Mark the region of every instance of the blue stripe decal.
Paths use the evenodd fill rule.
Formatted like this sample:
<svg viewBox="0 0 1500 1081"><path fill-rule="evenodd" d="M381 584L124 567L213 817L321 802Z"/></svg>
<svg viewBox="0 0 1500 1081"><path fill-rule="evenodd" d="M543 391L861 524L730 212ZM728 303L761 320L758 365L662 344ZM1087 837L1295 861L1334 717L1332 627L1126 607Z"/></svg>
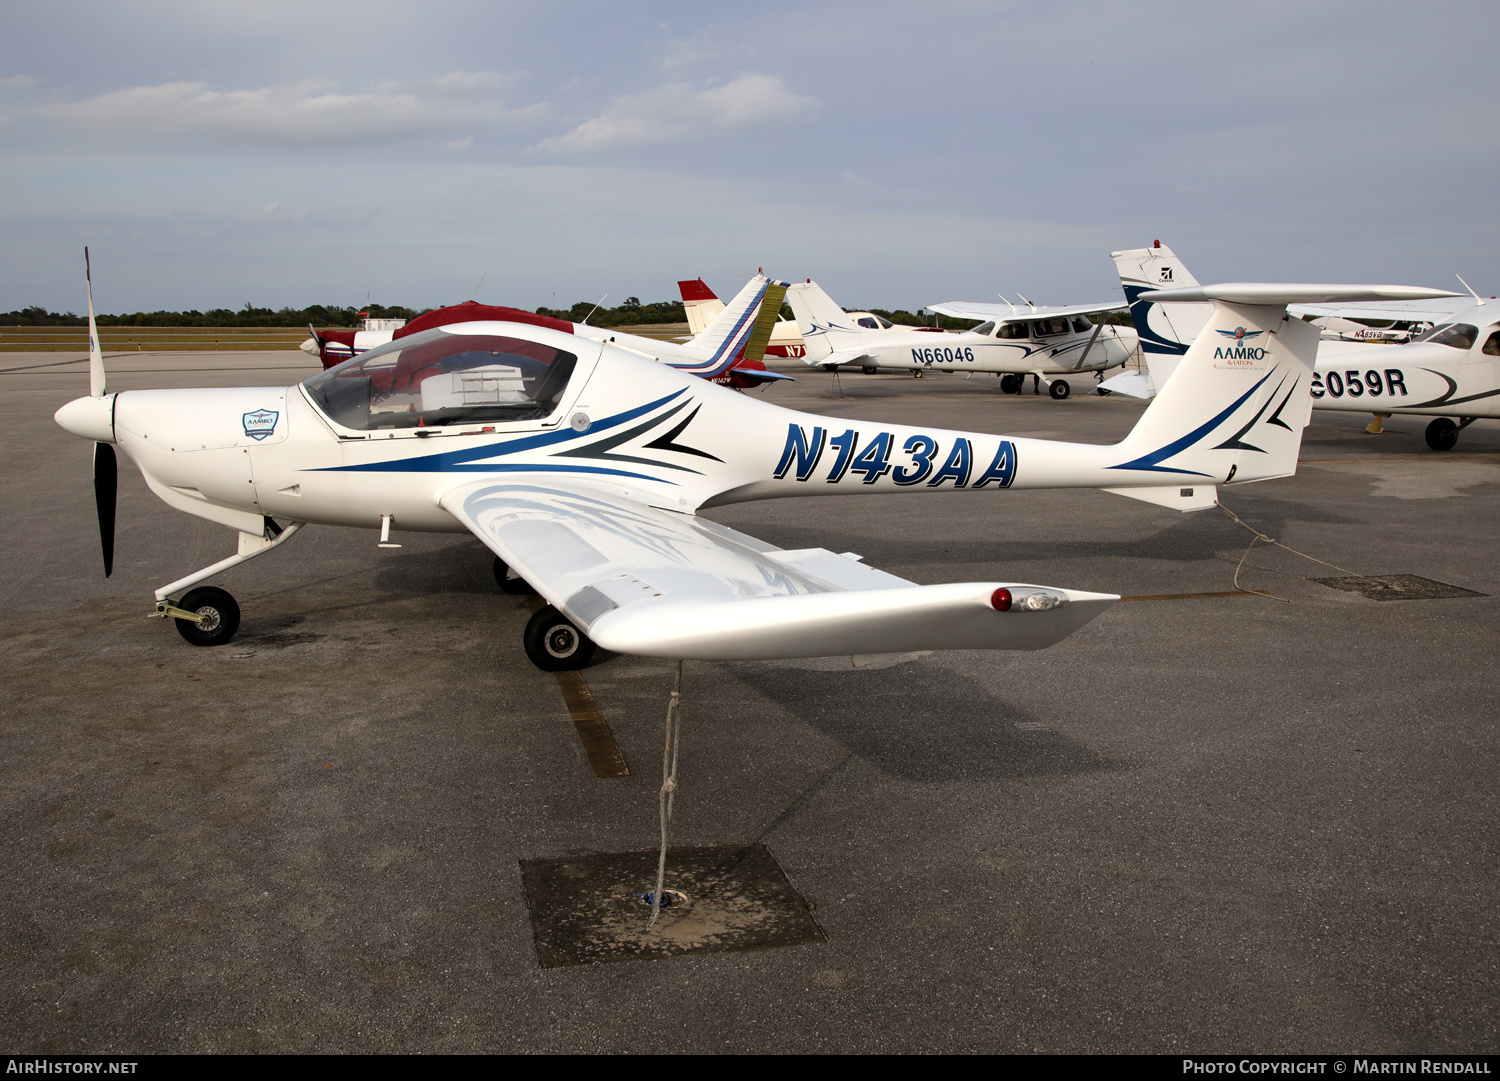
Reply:
<svg viewBox="0 0 1500 1081"><path fill-rule="evenodd" d="M1201 472L1160 466L1158 463L1186 449L1224 421L1260 388L1274 372L1274 368L1243 395L1215 417L1188 434L1160 449L1126 463L1108 467L1110 469L1129 470L1202 476L1210 475Z"/></svg>
<svg viewBox="0 0 1500 1081"><path fill-rule="evenodd" d="M314 471L426 472L472 471L504 471L523 468L518 466L480 465L466 464L478 459L485 459L596 436L598 432L626 423L687 393L686 387L655 401L594 423L584 433L566 429L475 447L383 462L322 468ZM566 467L573 471L585 467ZM617 472L609 470L591 470L597 472ZM642 476L632 473L620 475Z"/></svg>

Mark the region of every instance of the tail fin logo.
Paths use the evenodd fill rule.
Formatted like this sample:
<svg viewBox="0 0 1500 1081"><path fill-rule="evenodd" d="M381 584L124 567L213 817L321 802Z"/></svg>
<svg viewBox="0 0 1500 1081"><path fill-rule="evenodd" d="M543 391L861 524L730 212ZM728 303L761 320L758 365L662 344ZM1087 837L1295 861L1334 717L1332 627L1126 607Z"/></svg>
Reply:
<svg viewBox="0 0 1500 1081"><path fill-rule="evenodd" d="M1239 326L1232 330L1217 330L1218 333L1225 337L1237 342L1256 337L1265 332L1262 331L1249 331L1243 326Z"/></svg>

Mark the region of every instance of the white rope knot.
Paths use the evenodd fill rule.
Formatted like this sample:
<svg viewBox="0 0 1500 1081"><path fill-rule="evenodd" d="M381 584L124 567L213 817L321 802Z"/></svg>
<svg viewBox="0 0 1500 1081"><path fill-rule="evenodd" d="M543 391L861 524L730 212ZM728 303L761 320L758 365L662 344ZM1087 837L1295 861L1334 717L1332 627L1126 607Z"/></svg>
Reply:
<svg viewBox="0 0 1500 1081"><path fill-rule="evenodd" d="M1239 577L1245 562L1256 542L1265 542L1276 546L1316 563L1358 577L1354 572L1296 550L1255 529L1216 499L1215 504L1235 522L1252 533L1253 538L1236 566L1233 580L1234 588L1290 604L1287 598L1277 597L1265 591L1244 589L1239 583Z"/></svg>

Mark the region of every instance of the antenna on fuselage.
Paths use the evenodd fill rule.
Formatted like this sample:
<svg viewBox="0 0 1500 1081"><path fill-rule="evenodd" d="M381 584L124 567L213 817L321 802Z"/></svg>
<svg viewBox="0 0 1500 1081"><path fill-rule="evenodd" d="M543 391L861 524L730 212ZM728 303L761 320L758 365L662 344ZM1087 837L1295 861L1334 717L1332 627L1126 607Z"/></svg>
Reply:
<svg viewBox="0 0 1500 1081"><path fill-rule="evenodd" d="M1018 293L1018 297L1029 307L1035 311L1036 305L1021 294Z"/></svg>
<svg viewBox="0 0 1500 1081"><path fill-rule="evenodd" d="M474 290L471 294L470 300L473 301L476 296L479 289L482 285L487 276L489 268L486 268Z"/></svg>
<svg viewBox="0 0 1500 1081"><path fill-rule="evenodd" d="M600 307L609 294L607 293L602 296L600 301L596 303L582 322L581 325L587 325L588 320Z"/></svg>
<svg viewBox="0 0 1500 1081"><path fill-rule="evenodd" d="M1016 313L1016 306L1011 302L1002 294L996 294L1011 308L1012 314Z"/></svg>
<svg viewBox="0 0 1500 1081"><path fill-rule="evenodd" d="M1484 306L1486 303L1460 275L1456 274L1454 275L1474 297L1479 306Z"/></svg>

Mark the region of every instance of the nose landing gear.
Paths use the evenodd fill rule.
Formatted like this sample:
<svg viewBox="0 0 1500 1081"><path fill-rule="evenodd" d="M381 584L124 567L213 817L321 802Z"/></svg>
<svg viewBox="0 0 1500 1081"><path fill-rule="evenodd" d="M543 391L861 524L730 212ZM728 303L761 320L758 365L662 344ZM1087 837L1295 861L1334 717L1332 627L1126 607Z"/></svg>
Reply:
<svg viewBox="0 0 1500 1081"><path fill-rule="evenodd" d="M216 587L189 588L217 574L277 547L301 529L304 523L294 522L284 527L266 516L262 535L240 532L238 553L155 591L156 606L154 616L173 618L178 631L187 642L199 646L215 646L227 643L236 633L240 624L240 611L236 601L228 592ZM190 589L178 604L168 598L185 589Z"/></svg>
<svg viewBox="0 0 1500 1081"><path fill-rule="evenodd" d="M1425 432L1425 440L1430 448L1435 451L1450 451L1456 444L1459 432L1478 418L1460 418L1460 423L1456 424L1449 418L1439 417L1430 423Z"/></svg>

